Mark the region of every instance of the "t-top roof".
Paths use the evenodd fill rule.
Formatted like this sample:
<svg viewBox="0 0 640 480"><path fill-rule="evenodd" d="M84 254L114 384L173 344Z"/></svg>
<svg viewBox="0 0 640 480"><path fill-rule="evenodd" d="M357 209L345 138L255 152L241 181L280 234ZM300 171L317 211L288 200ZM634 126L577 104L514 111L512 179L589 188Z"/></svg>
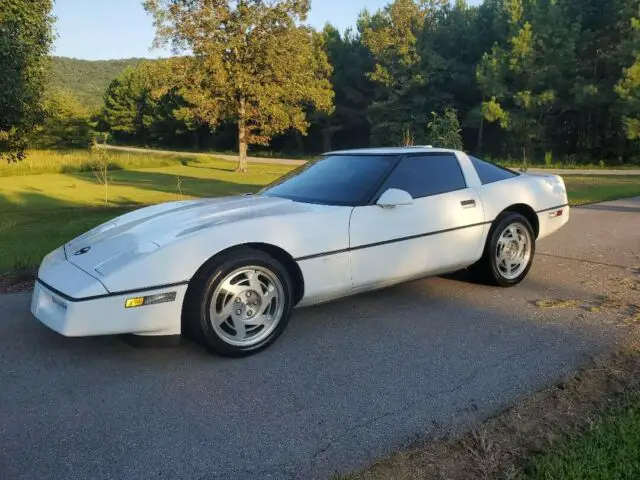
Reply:
<svg viewBox="0 0 640 480"><path fill-rule="evenodd" d="M348 154L353 155L401 155L413 153L455 153L456 150L441 148L434 148L430 146L411 146L407 147L393 147L373 148L353 149L327 152L323 155L344 155Z"/></svg>

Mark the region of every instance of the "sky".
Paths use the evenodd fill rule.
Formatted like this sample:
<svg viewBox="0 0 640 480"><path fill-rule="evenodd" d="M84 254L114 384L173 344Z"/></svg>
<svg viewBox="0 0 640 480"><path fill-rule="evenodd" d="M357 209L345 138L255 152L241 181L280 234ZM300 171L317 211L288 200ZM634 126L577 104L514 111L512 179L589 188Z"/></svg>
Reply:
<svg viewBox="0 0 640 480"><path fill-rule="evenodd" d="M143 9L141 0L55 0L54 14L57 18L56 27L57 38L53 50L53 55L95 60L136 57L154 58L160 56L166 56L168 52L151 48L155 33L151 18ZM386 4L389 0L313 0L308 22L316 28L321 28L329 21L342 31L348 27L355 25L359 12L365 8L374 12Z"/></svg>

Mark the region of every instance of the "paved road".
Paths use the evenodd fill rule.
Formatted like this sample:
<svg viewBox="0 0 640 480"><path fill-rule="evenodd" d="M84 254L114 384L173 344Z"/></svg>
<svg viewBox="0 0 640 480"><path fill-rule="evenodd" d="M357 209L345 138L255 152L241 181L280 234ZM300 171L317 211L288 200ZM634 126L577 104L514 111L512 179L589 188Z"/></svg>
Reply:
<svg viewBox="0 0 640 480"><path fill-rule="evenodd" d="M600 175L611 176L640 175L640 169L544 169L529 168L528 173L553 173L561 175ZM261 163L287 165L295 166L305 164L306 160L275 158L248 157L249 163ZM107 148L114 150L145 153L154 152L161 154L178 155L186 153L184 152L161 150L156 150L134 147L116 146L108 145ZM213 156L223 160L237 162L238 158L237 155L212 154L202 153L188 153L189 155L200 156Z"/></svg>
<svg viewBox="0 0 640 480"><path fill-rule="evenodd" d="M542 299L598 299L597 295L631 296L640 305L636 281L640 272L640 198L573 210L570 225L542 243L531 276L518 288L503 290L469 283L461 276L428 279L297 312L281 340L269 350L248 359L232 360L211 356L192 344L166 350L139 350L111 338L65 339L37 323L27 312L29 295L7 295L0 300L0 479L170 478L175 479L253 479L326 478L334 471L347 472L412 441L469 427L577 367L586 355L609 348L625 333L619 312L606 308L598 314L571 308L543 310L532 303Z"/></svg>

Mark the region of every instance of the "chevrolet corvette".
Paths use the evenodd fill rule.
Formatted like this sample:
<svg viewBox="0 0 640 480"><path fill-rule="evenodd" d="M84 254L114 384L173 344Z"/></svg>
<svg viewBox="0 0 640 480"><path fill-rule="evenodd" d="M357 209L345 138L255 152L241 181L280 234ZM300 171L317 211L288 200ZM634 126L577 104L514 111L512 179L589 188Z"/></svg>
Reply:
<svg viewBox="0 0 640 480"><path fill-rule="evenodd" d="M407 281L467 269L486 283L506 288L517 285L527 276L534 258L536 241L555 232L570 220L567 194L563 178L552 174L531 174L506 169L459 151L427 147L400 147L330 152L298 168L254 194L171 202L141 208L102 224L54 250L41 262L32 298L31 311L44 325L68 337L126 334L139 338L177 338L184 333L220 355L243 356L258 352L272 344L285 330L293 308L313 305Z"/></svg>

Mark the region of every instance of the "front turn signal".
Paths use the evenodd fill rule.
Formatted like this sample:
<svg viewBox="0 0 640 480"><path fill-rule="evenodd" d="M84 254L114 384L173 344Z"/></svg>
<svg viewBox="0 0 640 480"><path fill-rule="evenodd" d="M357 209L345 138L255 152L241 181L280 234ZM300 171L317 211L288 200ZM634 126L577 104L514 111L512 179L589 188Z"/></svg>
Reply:
<svg viewBox="0 0 640 480"><path fill-rule="evenodd" d="M125 308L130 308L142 306L144 303L144 297L136 297L134 298L130 298L126 300L125 304Z"/></svg>

